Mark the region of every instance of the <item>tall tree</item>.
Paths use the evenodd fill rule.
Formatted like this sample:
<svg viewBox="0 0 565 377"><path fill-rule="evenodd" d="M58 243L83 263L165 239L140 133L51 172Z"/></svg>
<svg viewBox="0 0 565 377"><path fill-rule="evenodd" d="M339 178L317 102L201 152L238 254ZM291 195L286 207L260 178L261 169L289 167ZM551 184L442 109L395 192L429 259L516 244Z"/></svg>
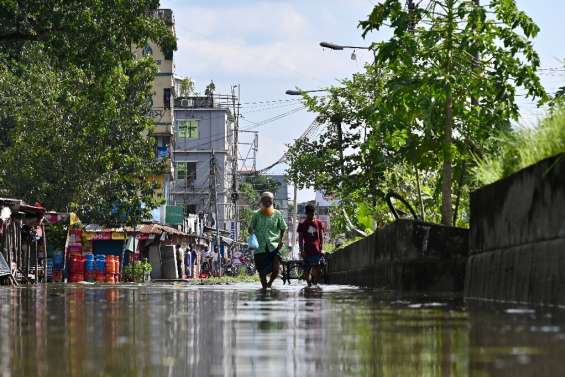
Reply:
<svg viewBox="0 0 565 377"><path fill-rule="evenodd" d="M86 221L113 224L123 222L137 222L148 216L150 209L157 204L153 196L153 187L148 178L159 174L162 168L154 159L154 141L150 136L153 125L148 115L152 83L156 70L155 63L148 58L135 59L131 50L153 39L166 51L176 48L174 36L165 23L155 15L160 2L153 0L136 0L125 2L89 0L85 1L42 0L16 1L0 3L0 129L0 146L0 185L6 194L32 201L39 200L52 210L77 210Z"/></svg>
<svg viewBox="0 0 565 377"><path fill-rule="evenodd" d="M516 102L517 88L521 86L527 96L543 101L548 99L536 73L540 60L531 43L539 29L525 13L518 10L514 0L493 0L487 5L481 6L470 0L429 0L410 12L400 0L386 0L374 8L368 19L360 23L364 36L387 25L391 25L393 36L388 40L372 44L376 64L386 67L392 76L385 86L386 97L380 104L381 110L389 114L388 132L402 135L406 144L411 137L417 141L419 164L437 161L441 164L441 222L449 226L452 220L453 165L475 155L481 155L490 144L486 141L500 131L510 129L512 120L516 120L519 114ZM436 156L439 150L439 157L422 161L421 156Z"/></svg>

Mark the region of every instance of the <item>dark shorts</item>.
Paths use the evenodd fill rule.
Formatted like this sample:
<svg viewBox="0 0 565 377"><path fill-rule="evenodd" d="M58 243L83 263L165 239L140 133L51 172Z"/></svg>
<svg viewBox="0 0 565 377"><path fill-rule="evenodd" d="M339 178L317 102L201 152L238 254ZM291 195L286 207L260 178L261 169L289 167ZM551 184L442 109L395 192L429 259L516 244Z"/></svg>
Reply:
<svg viewBox="0 0 565 377"><path fill-rule="evenodd" d="M320 266L323 264L324 260L323 255L319 254L315 254L317 255L308 255L304 257L304 268L305 272L309 272L312 267Z"/></svg>
<svg viewBox="0 0 565 377"><path fill-rule="evenodd" d="M254 255L254 259L256 268L260 276L264 276L268 274L273 272L273 265L275 258L279 258L280 262L281 257L278 251L274 250L275 251L268 252L258 253Z"/></svg>

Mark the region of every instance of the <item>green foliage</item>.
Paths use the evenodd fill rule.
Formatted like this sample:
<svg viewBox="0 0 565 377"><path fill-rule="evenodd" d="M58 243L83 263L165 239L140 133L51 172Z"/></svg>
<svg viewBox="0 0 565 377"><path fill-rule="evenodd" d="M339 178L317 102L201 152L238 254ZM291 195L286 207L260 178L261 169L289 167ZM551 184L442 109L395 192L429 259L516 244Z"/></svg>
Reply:
<svg viewBox="0 0 565 377"><path fill-rule="evenodd" d="M554 155L565 152L565 108L564 104L559 104L553 111L544 118L535 129L522 127L507 133L501 134L499 138L501 147L497 152L478 160L475 175L479 184L488 184L505 177L517 171Z"/></svg>
<svg viewBox="0 0 565 377"><path fill-rule="evenodd" d="M154 159L154 140L148 136L154 126L148 115L149 109L147 101L156 69L155 63L148 58L134 59L132 48L143 45L150 39L160 44L165 51L176 48L174 36L163 22L152 15L158 6L158 1L140 0L118 3L111 1L73 1L48 0L40 2L5 2L0 5L0 166L0 185L7 195L22 198L30 202L40 200L47 208L62 211L75 210L84 221L112 225L123 223L136 223L149 216L150 210L158 204L153 197L153 187L147 178L161 173L162 167Z"/></svg>
<svg viewBox="0 0 565 377"><path fill-rule="evenodd" d="M288 148L289 180L299 182L299 186L316 188L337 196L340 203L332 222L332 231L352 236L343 214L344 209L357 229L370 230L372 223L380 226L391 218L383 197L389 191L397 192L407 199L426 220L464 226L468 219L467 205L469 192L477 185L471 174L478 157L487 156L499 149L500 141L496 136L511 129L511 123L520 116L516 100L517 88L522 88L528 97L542 103L548 99L536 73L540 61L530 41L540 31L533 21L517 8L513 0L495 0L481 6L467 0L432 0L421 3L412 13L405 9L403 0L385 0L375 6L368 19L359 23L364 36L386 27L391 29L392 35L388 40L372 43L371 48L375 55L374 63L366 66L364 71L340 82L340 86L330 88L326 97L305 97L305 103L311 111L319 114L318 121L326 127L318 141L301 139Z"/></svg>
<svg viewBox="0 0 565 377"><path fill-rule="evenodd" d="M240 241L245 242L249 236L248 230L250 223L251 218L259 200L259 196L251 184L246 182L242 182L239 186L240 200L239 218L240 224Z"/></svg>
<svg viewBox="0 0 565 377"><path fill-rule="evenodd" d="M63 251L65 247L67 236L68 229L66 224L60 223L46 226L45 229L48 242L48 253L51 258L53 251L58 250Z"/></svg>
<svg viewBox="0 0 565 377"><path fill-rule="evenodd" d="M145 257L142 261L135 261L125 266L123 270L124 278L125 281L131 281L140 283L145 282L145 278L152 270L152 266Z"/></svg>
<svg viewBox="0 0 565 377"><path fill-rule="evenodd" d="M261 193L268 191L275 194L277 190L280 186L280 183L268 176L259 174L253 174L245 177L244 182L251 186L256 195L257 203Z"/></svg>
<svg viewBox="0 0 565 377"><path fill-rule="evenodd" d="M375 111L383 112L384 137L391 140L397 155L424 171L441 165L442 224L451 224L453 177L453 166L472 163L471 155L482 155L493 148L490 138L499 132L509 130L511 120L516 120L519 114L516 102L516 89L521 86L529 96L544 101L547 96L535 72L540 62L530 40L537 35L539 29L527 15L518 10L513 0L495 0L480 7L468 0L433 0L411 13L402 8L403 0L387 0L375 7L369 19L360 23L364 36L387 25L392 25L393 35L389 40L373 44L376 63L389 70L390 77L385 86L385 96ZM410 20L416 24L413 29Z"/></svg>
<svg viewBox="0 0 565 377"><path fill-rule="evenodd" d="M194 81L189 77L185 77L187 78L182 79L180 84L180 91L179 95L182 96L188 96L195 95L195 86Z"/></svg>

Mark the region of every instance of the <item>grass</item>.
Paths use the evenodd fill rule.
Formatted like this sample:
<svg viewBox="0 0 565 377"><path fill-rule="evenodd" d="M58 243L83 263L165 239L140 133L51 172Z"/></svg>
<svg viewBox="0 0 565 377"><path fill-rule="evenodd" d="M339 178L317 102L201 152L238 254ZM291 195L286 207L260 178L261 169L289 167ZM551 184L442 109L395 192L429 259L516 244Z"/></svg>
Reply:
<svg viewBox="0 0 565 377"><path fill-rule="evenodd" d="M500 151L497 155L489 156L481 160L477 161L477 166L475 170L475 176L479 184L489 184L507 176L515 172L549 157L565 152L565 105L561 105L541 120L537 127L533 129L525 127L520 127L509 134L500 136L498 141L501 147Z"/></svg>
<svg viewBox="0 0 565 377"><path fill-rule="evenodd" d="M243 274L239 274L241 275L233 276L211 277L207 279L195 279L189 280L189 284L200 285L216 285L233 284L245 282L260 282L259 278L257 274L251 275Z"/></svg>

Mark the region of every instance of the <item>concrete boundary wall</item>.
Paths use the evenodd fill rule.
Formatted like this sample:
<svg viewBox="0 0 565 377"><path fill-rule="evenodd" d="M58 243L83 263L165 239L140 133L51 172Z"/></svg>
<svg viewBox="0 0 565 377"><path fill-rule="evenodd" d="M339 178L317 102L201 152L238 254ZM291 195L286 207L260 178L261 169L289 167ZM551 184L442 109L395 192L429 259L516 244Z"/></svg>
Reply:
<svg viewBox="0 0 565 377"><path fill-rule="evenodd" d="M465 263L468 244L468 231L464 229L448 227L435 224L405 220L399 220L378 230L371 235L331 254L329 258L327 273L328 282L332 284L346 284L370 287L378 287L407 290L461 291L463 288Z"/></svg>
<svg viewBox="0 0 565 377"><path fill-rule="evenodd" d="M542 161L493 184L484 187L471 194L471 226L469 238L470 255L466 270L465 295L467 299L489 300L505 302L550 305L565 305L565 155L562 154Z"/></svg>

